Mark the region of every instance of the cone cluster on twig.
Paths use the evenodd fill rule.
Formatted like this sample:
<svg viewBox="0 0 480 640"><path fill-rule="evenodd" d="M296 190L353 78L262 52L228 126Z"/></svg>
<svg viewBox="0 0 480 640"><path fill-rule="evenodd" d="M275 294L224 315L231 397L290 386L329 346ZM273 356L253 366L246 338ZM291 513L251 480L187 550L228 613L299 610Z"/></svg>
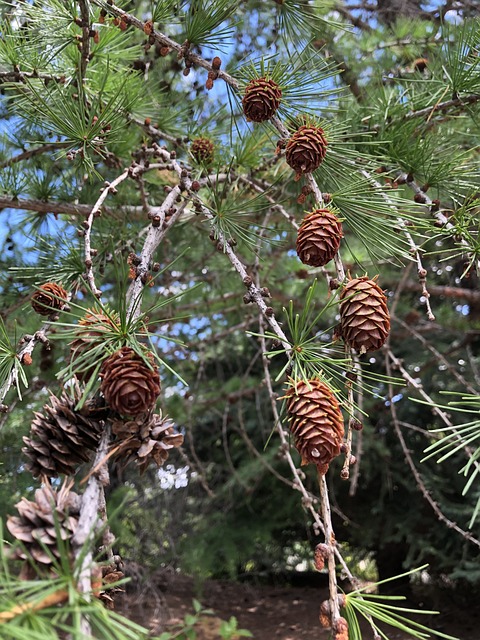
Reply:
<svg viewBox="0 0 480 640"><path fill-rule="evenodd" d="M342 290L340 296L340 333L347 344L362 354L379 349L383 346L389 334L390 328L390 318L385 295L381 289L374 280L370 280L367 276L351 279Z"/></svg>
<svg viewBox="0 0 480 640"><path fill-rule="evenodd" d="M112 432L119 443L116 458L122 469L132 462L136 462L142 475L152 461L158 467L162 466L168 457L170 449L181 446L183 442L183 435L175 433L172 420L159 414L152 415L151 414L137 417L129 421L115 420L112 424Z"/></svg>
<svg viewBox="0 0 480 640"><path fill-rule="evenodd" d="M275 113L279 107L282 95L282 92L278 84L271 78L262 77L253 79L247 84L242 102L243 110L247 120L259 123L270 119Z"/></svg>
<svg viewBox="0 0 480 640"><path fill-rule="evenodd" d="M208 164L213 162L214 156L214 144L209 138L200 137L193 140L191 147L191 152L196 162L201 163Z"/></svg>
<svg viewBox="0 0 480 640"><path fill-rule="evenodd" d="M343 235L341 222L333 212L328 209L314 209L305 216L298 231L296 245L297 255L304 264L311 266L318 267L325 266L338 252Z"/></svg>
<svg viewBox="0 0 480 640"><path fill-rule="evenodd" d="M14 557L23 560L32 559L45 568L51 568L56 559L60 559L59 538L63 541L70 541L77 528L80 509L81 497L64 485L58 491L47 485L45 486L35 491L35 496L33 502L23 497L16 506L19 516L10 516L7 520L7 527L13 537L23 543L23 548L19 547L15 549Z"/></svg>
<svg viewBox="0 0 480 640"><path fill-rule="evenodd" d="M286 394L287 402L287 410L290 423L290 429L295 439L295 445L301 456L303 464L311 463L317 465L319 473L325 474L333 458L339 455L344 434L344 423L342 413L338 401L330 388L321 379L311 379L307 381L300 380L292 383Z"/></svg>
<svg viewBox="0 0 480 640"><path fill-rule="evenodd" d="M287 143L285 152L286 161L291 168L296 172L296 179L299 179L303 174L312 172L316 170L324 160L326 153L328 144L323 128L311 125L302 125L290 138Z"/></svg>
<svg viewBox="0 0 480 640"><path fill-rule="evenodd" d="M41 285L33 294L31 298L31 306L36 313L43 316L49 316L63 309L67 302L68 298L68 293L61 285L54 282L48 282Z"/></svg>
<svg viewBox="0 0 480 640"><path fill-rule="evenodd" d="M160 380L157 367L154 363L153 354L147 352L145 359L129 347L122 347L105 360L100 371L101 383L101 390L109 407L120 415L134 417L148 412L153 408L160 393Z"/></svg>
<svg viewBox="0 0 480 640"><path fill-rule="evenodd" d="M59 398L52 394L49 401L43 408L43 413L35 412L29 437L23 437L25 446L22 450L28 460L26 467L34 477L56 477L61 474L74 475L79 465L89 460L98 445L104 426L104 422L90 412L87 403L80 411L74 410L82 395L81 389L77 386L71 395L65 390Z"/></svg>

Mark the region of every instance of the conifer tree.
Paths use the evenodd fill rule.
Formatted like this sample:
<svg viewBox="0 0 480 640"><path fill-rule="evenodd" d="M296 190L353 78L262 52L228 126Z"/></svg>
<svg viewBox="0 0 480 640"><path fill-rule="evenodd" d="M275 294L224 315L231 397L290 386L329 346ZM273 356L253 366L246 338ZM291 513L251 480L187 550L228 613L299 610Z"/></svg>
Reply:
<svg viewBox="0 0 480 640"><path fill-rule="evenodd" d="M375 638L387 638L393 626L421 639L432 633L406 610L364 590L344 556L331 498L333 490L340 515L365 503L372 486L381 485L384 516L377 531L365 520L366 539L350 542L380 551L396 539L410 545L410 566L398 572L404 578L436 555L417 533L417 524L389 502L384 477L393 472L405 512L412 492L447 531L449 546L464 545L450 557L462 578L478 560L480 543L474 529L479 517L479 361L474 348L478 331L479 199L478 125L480 94L480 27L467 1L426 10L417 2L372 7L330 0L165 0L115 3L111 0L13 0L2 5L0 35L1 130L0 195L3 269L1 286L0 381L1 409L17 430L23 495L5 521L12 545L3 548L0 572L0 636L7 638L143 638L148 632L111 610L124 567L108 519L110 470L119 484L123 471L155 484L167 460L183 459L194 472L206 503L202 528L210 558L234 573L237 551L218 553L214 527L230 532L240 525L251 546L269 547L272 530L289 537L278 523L246 522L241 510L256 491L266 506L287 486L307 512L317 545L309 560L329 576L329 599L320 604L320 622L336 640L363 638L358 621L365 617ZM350 582L345 594L338 587L340 573Z"/></svg>

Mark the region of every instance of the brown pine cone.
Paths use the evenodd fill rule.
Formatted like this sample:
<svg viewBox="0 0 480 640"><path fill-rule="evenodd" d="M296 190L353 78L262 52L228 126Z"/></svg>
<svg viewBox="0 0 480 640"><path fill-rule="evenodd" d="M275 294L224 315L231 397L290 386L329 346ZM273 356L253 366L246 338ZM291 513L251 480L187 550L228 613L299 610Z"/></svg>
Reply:
<svg viewBox="0 0 480 640"><path fill-rule="evenodd" d="M191 152L196 162L201 163L208 164L213 162L214 156L214 145L212 141L207 138L200 137L193 140L191 147Z"/></svg>
<svg viewBox="0 0 480 640"><path fill-rule="evenodd" d="M31 427L30 436L23 438L25 446L22 451L29 460L26 464L26 468L36 477L44 476L55 477L62 474L69 475L74 475L79 465L89 460L97 446L104 427L104 422L89 415L89 407L86 403L79 412L75 408L82 395L82 390L77 386L72 394L64 391L59 399L52 394L50 398L50 404L43 407L43 413L36 412Z"/></svg>
<svg viewBox="0 0 480 640"><path fill-rule="evenodd" d="M119 556L115 556L121 561L117 563L114 561L110 564L101 566L95 565L95 587L92 580L92 589L94 593L102 602L107 609L114 610L114 602L115 594L126 592L122 586L109 586L121 580L125 577L121 567L124 565Z"/></svg>
<svg viewBox="0 0 480 640"><path fill-rule="evenodd" d="M370 280L367 275L360 278L351 279L342 290L340 294L340 314L341 318L340 329L343 338L347 344L362 354L379 349L383 346L389 334L390 328L390 318L385 294L374 280Z"/></svg>
<svg viewBox="0 0 480 640"><path fill-rule="evenodd" d="M16 506L19 516L10 516L7 520L7 527L12 536L23 543L23 547L15 549L14 559L32 559L44 567L51 567L55 558L60 558L57 541L59 537L63 542L71 539L77 528L81 501L80 496L69 490L64 484L58 492L48 485L35 491L35 497L33 502L23 497Z"/></svg>
<svg viewBox="0 0 480 640"><path fill-rule="evenodd" d="M289 165L296 173L296 179L300 178L301 174L310 173L317 169L325 158L328 144L324 131L321 127L317 127L309 125L303 125L291 136L286 145L286 161Z"/></svg>
<svg viewBox="0 0 480 640"><path fill-rule="evenodd" d="M271 79L263 77L253 79L247 84L242 102L243 110L247 120L255 122L263 122L271 118L275 113L279 107L282 95L282 91L277 83Z"/></svg>
<svg viewBox="0 0 480 640"><path fill-rule="evenodd" d="M49 316L63 309L68 299L67 291L59 284L53 282L49 282L41 285L34 293L31 298L31 306L36 313L43 316Z"/></svg>
<svg viewBox="0 0 480 640"><path fill-rule="evenodd" d="M305 264L316 267L320 267L325 265L334 258L339 249L340 243L343 236L342 225L336 215L328 209L317 209L306 215L298 231L296 246L297 254L301 261Z"/></svg>
<svg viewBox="0 0 480 640"><path fill-rule="evenodd" d="M167 459L169 450L183 445L183 435L174 432L173 421L161 415L150 415L143 419L140 418L128 421L115 420L112 424L112 432L120 444L116 457L120 462L122 468L126 467L130 462L137 462L141 475L153 461L158 467L162 466Z"/></svg>
<svg viewBox="0 0 480 640"><path fill-rule="evenodd" d="M334 624L334 631L335 633L334 640L349 640L349 629L347 620L342 617L338 617Z"/></svg>
<svg viewBox="0 0 480 640"><path fill-rule="evenodd" d="M95 309L88 309L85 315L78 323L76 330L76 337L70 344L70 360L75 363L75 373L78 379L84 381L88 381L95 371L96 365L85 368L85 358L87 353L95 348L101 348L104 343L104 338L105 334L119 329L120 320L117 313L106 315L102 310ZM98 362L98 357L94 359Z"/></svg>
<svg viewBox="0 0 480 640"><path fill-rule="evenodd" d="M108 405L115 411L121 415L134 417L149 412L155 405L161 389L158 369L153 360L153 353L146 356L151 363L150 368L142 357L129 347L123 347L105 360L99 373L102 380L100 388Z"/></svg>
<svg viewBox="0 0 480 640"><path fill-rule="evenodd" d="M333 458L339 455L344 433L344 423L342 413L338 401L329 387L322 381L318 379L312 379L308 381L300 380L292 383L286 394L288 418L290 422L290 429L295 438L295 445L301 456L303 464L311 463L317 465L320 473L325 474Z"/></svg>

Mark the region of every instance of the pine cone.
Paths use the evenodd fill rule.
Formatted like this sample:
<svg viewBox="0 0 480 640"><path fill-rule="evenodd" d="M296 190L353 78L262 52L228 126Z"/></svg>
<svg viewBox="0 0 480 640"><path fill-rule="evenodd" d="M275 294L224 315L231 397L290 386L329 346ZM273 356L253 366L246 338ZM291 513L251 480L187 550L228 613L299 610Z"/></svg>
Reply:
<svg viewBox="0 0 480 640"><path fill-rule="evenodd" d="M341 319L340 328L341 334L347 344L361 353L361 354L376 350L382 347L388 337L390 329L390 319L385 295L375 281L368 279L368 275L360 278L351 279L343 289L340 295L340 313Z"/></svg>
<svg viewBox="0 0 480 640"><path fill-rule="evenodd" d="M106 608L110 610L114 610L114 597L116 593L122 593L126 590L121 586L117 586L111 587L110 585L115 583L121 580L125 577L123 572L120 567L123 566L123 562L118 563L114 561L110 564L101 566L95 565L95 575L96 581L94 592L97 597L101 600Z"/></svg>
<svg viewBox="0 0 480 640"><path fill-rule="evenodd" d="M130 462L135 461L140 469L140 473L144 473L151 462L155 463L158 467L162 466L169 456L168 451L173 448L181 446L183 442L183 435L175 433L172 421L159 415L150 415L145 419L139 418L125 422L120 420L112 421L112 432L121 444L116 456L120 461L122 468L126 467Z"/></svg>
<svg viewBox="0 0 480 640"><path fill-rule="evenodd" d="M143 358L130 347L123 347L106 359L102 366L100 373L102 380L100 388L108 405L119 414L126 416L138 416L150 411L154 406L160 393L160 381L157 367L153 362L153 356L150 352L147 356L151 363L151 368L147 365Z"/></svg>
<svg viewBox="0 0 480 640"><path fill-rule="evenodd" d="M63 309L68 299L67 291L59 284L53 282L49 282L41 285L34 293L31 298L31 306L36 313L43 316L49 316Z"/></svg>
<svg viewBox="0 0 480 640"><path fill-rule="evenodd" d="M298 231L296 246L298 256L303 263L311 266L318 267L326 265L337 253L343 236L341 223L333 212L328 209L315 209L305 217Z"/></svg>
<svg viewBox="0 0 480 640"><path fill-rule="evenodd" d="M336 397L327 385L319 379L312 379L307 382L301 380L293 382L286 395L287 401L287 408L290 424L290 429L295 438L295 445L302 458L302 464L316 464L320 473L325 474L333 458L339 455L344 433L344 423L342 413Z"/></svg>
<svg viewBox="0 0 480 640"><path fill-rule="evenodd" d="M35 498L32 502L23 497L16 506L19 516L10 516L7 520L7 527L12 536L23 543L23 548L17 548L13 557L17 559L27 559L31 558L45 567L51 567L54 558L60 558L57 542L58 537L65 541L71 539L77 528L81 501L80 496L68 489L64 484L58 492L46 484L43 488L35 490Z"/></svg>
<svg viewBox="0 0 480 640"><path fill-rule="evenodd" d="M94 348L103 346L105 334L119 329L120 322L118 314L114 314L109 317L99 309L88 309L85 316L78 323L76 330L76 337L70 344L70 360L77 365L75 373L78 378L83 381L88 381L94 373L96 365L85 368L85 362L86 354ZM98 362L99 357L92 357Z"/></svg>
<svg viewBox="0 0 480 640"><path fill-rule="evenodd" d="M270 119L275 113L279 107L281 99L282 92L278 84L274 80L263 77L253 79L247 84L242 102L243 110L247 120L255 122L263 122Z"/></svg>
<svg viewBox="0 0 480 640"><path fill-rule="evenodd" d="M196 162L201 163L208 164L212 162L214 158L214 145L212 141L207 138L200 137L193 140L191 147L191 151L194 158Z"/></svg>
<svg viewBox="0 0 480 640"><path fill-rule="evenodd" d="M335 635L333 640L349 640L349 628L347 620L343 617L339 617L335 622L334 627Z"/></svg>
<svg viewBox="0 0 480 640"><path fill-rule="evenodd" d="M74 475L78 466L91 458L92 452L97 447L105 423L89 415L89 408L87 404L79 411L75 411L75 407L82 396L82 390L77 385L73 396L64 391L59 399L52 394L50 398L50 405L45 405L42 413L35 412L29 437L22 438L26 446L22 450L29 460L25 465L35 478L44 475L48 477L56 477L61 474Z"/></svg>
<svg viewBox="0 0 480 640"><path fill-rule="evenodd" d="M302 125L290 138L286 146L286 161L289 165L296 173L296 180L304 173L310 173L317 169L325 157L328 144L324 132L322 128L308 125Z"/></svg>

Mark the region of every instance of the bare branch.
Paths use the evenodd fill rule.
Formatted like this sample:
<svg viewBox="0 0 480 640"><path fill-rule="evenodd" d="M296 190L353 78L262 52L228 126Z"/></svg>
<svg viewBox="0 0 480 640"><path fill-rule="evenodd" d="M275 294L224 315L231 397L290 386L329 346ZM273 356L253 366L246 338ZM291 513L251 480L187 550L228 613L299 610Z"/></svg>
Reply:
<svg viewBox="0 0 480 640"><path fill-rule="evenodd" d="M85 248L85 260L87 281L94 295L99 298L101 295L101 290L97 288L94 277L93 268L91 241L91 234L94 218L100 214L101 207L109 193L114 193L117 186L130 175L130 169L125 169L123 173L121 174L104 188L96 202L92 208L84 224L85 230L84 242Z"/></svg>
<svg viewBox="0 0 480 640"><path fill-rule="evenodd" d="M407 446L400 427L396 410L395 402L391 401L394 395L392 384L389 384L390 409L395 431L400 443L405 457L414 477L418 487L426 501L428 502L439 520L444 523L447 527L452 529L461 535L465 539L476 546L480 548L480 541L469 532L464 530L444 515L436 501L432 497L414 463L410 452ZM388 377L392 375L392 369L390 360L394 361L389 353L391 359L386 358L386 369Z"/></svg>
<svg viewBox="0 0 480 640"><path fill-rule="evenodd" d="M60 142L48 143L38 147L33 147L1 163L0 164L0 169L10 166L14 164L33 157L59 149L64 148L69 146L68 142Z"/></svg>

